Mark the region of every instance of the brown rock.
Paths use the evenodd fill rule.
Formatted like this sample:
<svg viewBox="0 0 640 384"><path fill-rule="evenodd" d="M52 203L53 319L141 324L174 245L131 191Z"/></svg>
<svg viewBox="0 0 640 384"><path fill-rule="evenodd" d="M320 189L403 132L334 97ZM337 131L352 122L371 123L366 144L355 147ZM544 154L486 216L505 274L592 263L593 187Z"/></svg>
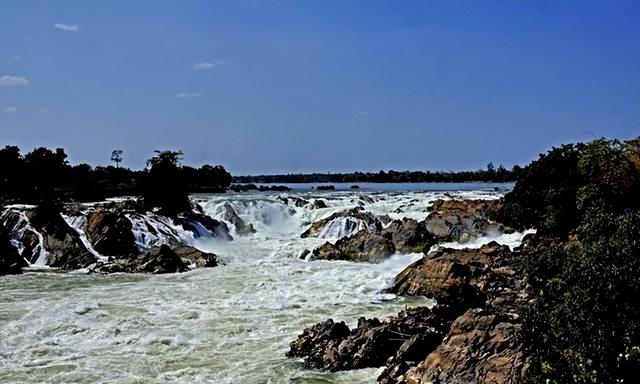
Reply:
<svg viewBox="0 0 640 384"><path fill-rule="evenodd" d="M384 236L366 231L360 231L353 236L340 239L334 244L327 242L312 252L312 258L322 260L346 260L360 262L379 262L392 255L395 251L393 243L388 236Z"/></svg>
<svg viewBox="0 0 640 384"><path fill-rule="evenodd" d="M114 212L101 210L90 212L87 216L87 224L86 231L87 237L97 252L103 255L110 256L130 256L138 253L132 229L132 223L125 215L120 212Z"/></svg>

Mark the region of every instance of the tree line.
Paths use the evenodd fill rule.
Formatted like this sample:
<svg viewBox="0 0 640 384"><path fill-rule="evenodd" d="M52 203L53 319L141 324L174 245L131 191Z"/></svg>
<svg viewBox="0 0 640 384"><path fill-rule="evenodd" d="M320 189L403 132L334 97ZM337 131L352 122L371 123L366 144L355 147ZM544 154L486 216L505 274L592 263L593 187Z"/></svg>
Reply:
<svg viewBox="0 0 640 384"><path fill-rule="evenodd" d="M394 171L394 170L374 172L332 173L287 174L279 175L233 176L233 183L354 183L358 182L395 183L440 182L514 182L522 168L516 165L510 171L501 165L496 168L491 162L486 168L474 171L461 171L457 172L449 171Z"/></svg>
<svg viewBox="0 0 640 384"><path fill-rule="evenodd" d="M170 151L158 151L148 160L146 169L139 170L110 166L101 166L93 167L87 164L70 165L64 149L60 148L53 150L41 147L23 155L17 146L7 146L0 150L0 202L41 204L73 200L82 202L103 200L110 197L123 196L143 196L151 207L163 207L170 211L183 208L189 193L206 192L225 192L231 182L231 175L221 166L204 165L198 169L181 164L182 152Z"/></svg>

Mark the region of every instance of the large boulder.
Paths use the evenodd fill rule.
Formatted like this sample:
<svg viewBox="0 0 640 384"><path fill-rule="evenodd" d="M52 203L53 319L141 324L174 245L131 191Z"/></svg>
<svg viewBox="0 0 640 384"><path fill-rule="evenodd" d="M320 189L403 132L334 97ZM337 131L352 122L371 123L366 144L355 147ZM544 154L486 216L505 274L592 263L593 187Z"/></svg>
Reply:
<svg viewBox="0 0 640 384"><path fill-rule="evenodd" d="M322 209L327 208L327 205L325 201L320 199L315 199L311 205L312 209Z"/></svg>
<svg viewBox="0 0 640 384"><path fill-rule="evenodd" d="M337 323L330 319L306 329L291 344L286 356L303 358L305 367L334 371L383 366L391 358L399 354L420 361L438 346L448 329L452 318L450 310L437 307L433 309L421 307L408 309L395 316L383 320L359 318L356 329L350 330L343 322Z"/></svg>
<svg viewBox="0 0 640 384"><path fill-rule="evenodd" d="M429 209L431 213L425 220L424 224L427 231L434 235L440 241L447 241L466 242L480 236L492 231L497 231L502 227L491 220L501 203L501 200L436 200Z"/></svg>
<svg viewBox="0 0 640 384"><path fill-rule="evenodd" d="M435 244L436 240L432 234L427 231L424 225L413 219L409 218L404 218L401 220L394 220L383 229L381 235L390 235L394 244L396 251L402 253L428 253L429 249Z"/></svg>
<svg viewBox="0 0 640 384"><path fill-rule="evenodd" d="M43 237L43 245L48 254L47 260L46 264L53 267L68 269L75 269L87 267L97 261L97 257L87 250L76 231L70 227L61 215L54 209L50 207L40 207L28 212L27 216L33 228L39 232Z"/></svg>
<svg viewBox="0 0 640 384"><path fill-rule="evenodd" d="M318 248L312 251L312 258L320 260L344 260L360 262L379 262L394 254L395 248L393 243L389 236L385 236L365 231L360 231L352 236L340 239L334 244L327 242Z"/></svg>
<svg viewBox="0 0 640 384"><path fill-rule="evenodd" d="M22 273L22 267L26 266L28 265L24 259L19 255L18 251L11 243L8 231L1 223L0 225L0 276L10 274L18 274Z"/></svg>
<svg viewBox="0 0 640 384"><path fill-rule="evenodd" d="M101 210L99 211L93 211L87 214L87 223L85 231L88 239L91 243L94 249L100 254L108 256L130 256L136 254L138 250L135 244L131 221L123 214L119 212Z"/></svg>
<svg viewBox="0 0 640 384"><path fill-rule="evenodd" d="M382 230L383 224L376 216L371 213L366 211L361 207L355 207L355 208L344 211L334 213L326 218L313 222L310 227L301 236L302 238L311 237L342 237L346 235L350 235L358 231L363 230L374 232L378 232Z"/></svg>
<svg viewBox="0 0 640 384"><path fill-rule="evenodd" d="M417 366L408 370L403 378L403 383L420 384L437 383L517 384L521 382L525 365L521 345L518 341L518 335L522 326L517 318L494 314L481 309L470 309L453 322L444 343L439 346L432 352Z"/></svg>
<svg viewBox="0 0 640 384"><path fill-rule="evenodd" d="M246 223L235 211L229 202L225 202L224 207L224 211L223 215L224 219L234 225L236 229L236 233L241 236L248 235L256 232L256 231L252 223Z"/></svg>

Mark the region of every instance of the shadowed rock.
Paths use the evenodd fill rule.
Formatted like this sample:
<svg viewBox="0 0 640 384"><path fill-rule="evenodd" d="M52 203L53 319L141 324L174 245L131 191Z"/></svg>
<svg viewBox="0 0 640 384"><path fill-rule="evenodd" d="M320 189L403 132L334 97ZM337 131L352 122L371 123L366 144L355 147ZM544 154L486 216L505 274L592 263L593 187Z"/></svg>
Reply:
<svg viewBox="0 0 640 384"><path fill-rule="evenodd" d="M310 228L305 231L301 236L302 238L311 237L317 237L332 221L340 219L344 219L344 221L341 225L345 226L344 231L353 233L355 231L365 229L374 232L382 230L382 223L376 216L371 213L366 211L361 207L355 207L355 208L344 211L334 213L330 216L312 223Z"/></svg>
<svg viewBox="0 0 640 384"><path fill-rule="evenodd" d="M23 258L19 254L17 249L11 244L8 232L4 226L0 223L0 276L10 274L18 274L22 273L22 267L27 266L27 264Z"/></svg>
<svg viewBox="0 0 640 384"><path fill-rule="evenodd" d="M225 202L224 207L224 219L234 225L236 229L236 233L241 236L250 234L256 232L254 227L252 223L247 224L235 211L231 205L227 202Z"/></svg>
<svg viewBox="0 0 640 384"><path fill-rule="evenodd" d="M86 234L94 249L102 255L111 256L128 256L136 254L138 251L135 245L135 241L132 229L132 223L125 215L120 212L102 211L94 211L87 214L87 219Z"/></svg>
<svg viewBox="0 0 640 384"><path fill-rule="evenodd" d="M97 261L96 256L89 252L80 239L78 233L72 228L67 223L60 214L52 208L39 207L27 213L30 223L36 230L42 234L43 238L44 247L48 253L47 262L49 266L67 269L75 269L87 267Z"/></svg>
<svg viewBox="0 0 640 384"><path fill-rule="evenodd" d="M390 235L397 252L406 253L415 253L422 252L427 253L431 247L431 246L435 244L435 238L426 230L425 226L413 219L409 218L404 218L401 220L394 220L386 227L381 232L382 235Z"/></svg>

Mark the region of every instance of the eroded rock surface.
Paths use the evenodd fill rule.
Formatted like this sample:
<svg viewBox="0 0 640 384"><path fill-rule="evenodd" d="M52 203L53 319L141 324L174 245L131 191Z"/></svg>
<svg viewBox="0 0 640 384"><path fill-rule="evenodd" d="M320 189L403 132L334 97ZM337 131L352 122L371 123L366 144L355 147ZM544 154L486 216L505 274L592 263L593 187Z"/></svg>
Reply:
<svg viewBox="0 0 640 384"><path fill-rule="evenodd" d="M310 228L305 231L301 236L302 238L311 237L318 237L331 225L336 225L340 226L339 230L332 232L341 233L354 233L360 230L367 230L373 232L379 232L383 226L382 222L373 214L364 210L362 207L355 207L355 208L335 213L323 219L313 222Z"/></svg>
<svg viewBox="0 0 640 384"><path fill-rule="evenodd" d="M87 223L85 231L87 236L93 247L98 253L108 256L129 256L137 253L137 249L132 229L132 223L122 212L102 211L93 211L87 214Z"/></svg>
<svg viewBox="0 0 640 384"><path fill-rule="evenodd" d="M318 248L312 251L312 258L319 260L346 260L360 262L379 262L394 254L395 248L390 236L385 236L362 230L352 236L343 238L339 240L334 244L327 242Z"/></svg>
<svg viewBox="0 0 640 384"><path fill-rule="evenodd" d="M460 242L466 242L472 239L483 235L491 231L498 231L501 227L492 221L491 219L501 204L501 200L460 200L453 199L449 200L435 200L429 210L431 213L426 219L424 223L426 230L432 234L441 242L455 241Z"/></svg>

